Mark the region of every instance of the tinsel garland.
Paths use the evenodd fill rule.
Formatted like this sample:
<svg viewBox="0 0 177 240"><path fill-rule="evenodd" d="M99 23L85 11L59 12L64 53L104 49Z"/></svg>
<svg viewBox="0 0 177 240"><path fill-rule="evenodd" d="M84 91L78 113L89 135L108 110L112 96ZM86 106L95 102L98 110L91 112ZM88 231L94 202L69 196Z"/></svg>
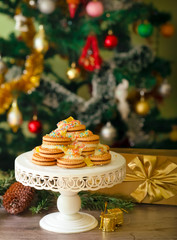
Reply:
<svg viewBox="0 0 177 240"><path fill-rule="evenodd" d="M50 80L44 77L41 81L41 83L37 91L41 92L45 96L43 103L49 107L53 109L58 109L63 102L73 103L70 107L70 115L76 116L75 118L80 120L84 124L88 127L88 126L92 125L96 125L100 123L102 118L103 113L109 109L110 107L115 105L115 99L114 95L116 84L115 78L113 74L112 69L108 69L102 74L99 72L94 74L92 81L92 94L91 98L87 101L76 94L70 91L64 87L60 84Z"/></svg>

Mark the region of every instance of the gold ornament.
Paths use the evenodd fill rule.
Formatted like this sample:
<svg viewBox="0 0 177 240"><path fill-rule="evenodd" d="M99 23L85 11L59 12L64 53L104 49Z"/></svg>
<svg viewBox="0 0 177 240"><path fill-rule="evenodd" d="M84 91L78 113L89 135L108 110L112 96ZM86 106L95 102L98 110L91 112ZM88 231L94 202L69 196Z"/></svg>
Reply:
<svg viewBox="0 0 177 240"><path fill-rule="evenodd" d="M76 64L74 61L71 65L71 67L67 70L66 74L69 80L74 80L80 77L80 70L77 66L76 68Z"/></svg>
<svg viewBox="0 0 177 240"><path fill-rule="evenodd" d="M175 126L172 126L172 130L169 135L171 141L176 142L177 140L177 125L173 125Z"/></svg>
<svg viewBox="0 0 177 240"><path fill-rule="evenodd" d="M22 115L17 104L17 99L15 98L12 103L12 107L10 109L7 114L7 121L13 132L17 132L19 128L22 123L23 119L22 120Z"/></svg>
<svg viewBox="0 0 177 240"><path fill-rule="evenodd" d="M47 51L49 47L48 43L45 36L45 33L43 25L41 25L40 24L38 33L34 36L33 45L34 49L39 53L43 53L47 52Z"/></svg>
<svg viewBox="0 0 177 240"><path fill-rule="evenodd" d="M144 116L148 114L150 110L150 107L148 102L147 101L146 99L145 101L144 95L144 91L140 91L141 98L140 99L135 105L135 110L137 114Z"/></svg>
<svg viewBox="0 0 177 240"><path fill-rule="evenodd" d="M107 203L106 201L105 206L104 212L101 212L100 218L101 218L99 230L100 228L103 231L115 231L119 226L123 224L123 211L121 209L117 208L113 209L109 209L107 210ZM107 213L105 212L107 211Z"/></svg>

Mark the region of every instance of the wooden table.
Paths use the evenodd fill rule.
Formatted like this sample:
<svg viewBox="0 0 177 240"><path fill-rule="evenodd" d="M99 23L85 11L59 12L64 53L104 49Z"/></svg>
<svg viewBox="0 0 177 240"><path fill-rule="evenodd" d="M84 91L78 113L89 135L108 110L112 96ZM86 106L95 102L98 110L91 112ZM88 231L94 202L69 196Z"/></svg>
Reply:
<svg viewBox="0 0 177 240"><path fill-rule="evenodd" d="M102 232L98 227L93 230L84 233L72 234L61 234L50 232L44 230L39 227L39 221L47 212L40 213L42 214L33 215L28 211L23 213L16 216L11 215L6 212L3 208L0 208L0 240L81 240L79 239L86 240L86 239L97 240L101 239L108 240L155 240L177 240L177 206L157 205L151 205L139 204L132 211L127 214L124 214L124 224L115 232ZM90 213L99 220L100 211L93 211ZM55 209L50 210L49 212L53 212L58 211Z"/></svg>

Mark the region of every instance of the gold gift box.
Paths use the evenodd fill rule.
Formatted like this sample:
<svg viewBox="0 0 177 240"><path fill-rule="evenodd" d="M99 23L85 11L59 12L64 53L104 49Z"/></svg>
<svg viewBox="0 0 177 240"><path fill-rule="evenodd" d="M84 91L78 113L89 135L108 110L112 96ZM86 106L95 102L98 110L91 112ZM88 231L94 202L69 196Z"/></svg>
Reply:
<svg viewBox="0 0 177 240"><path fill-rule="evenodd" d="M110 195L114 195L130 197L137 202L146 203L160 204L177 205L177 150L136 149L117 148L111 150L119 153L126 158L126 179L120 184L118 184L111 188L100 189L99 192Z"/></svg>

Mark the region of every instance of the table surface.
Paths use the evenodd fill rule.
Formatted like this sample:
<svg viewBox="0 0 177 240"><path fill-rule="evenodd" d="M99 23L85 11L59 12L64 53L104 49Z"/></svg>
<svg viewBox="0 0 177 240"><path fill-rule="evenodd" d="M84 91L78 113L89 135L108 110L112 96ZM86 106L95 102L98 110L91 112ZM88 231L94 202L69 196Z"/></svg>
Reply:
<svg viewBox="0 0 177 240"><path fill-rule="evenodd" d="M39 221L42 217L48 213L55 212L58 210L54 208L47 212L46 211L40 214L32 215L31 212L27 211L15 216L7 213L4 208L0 208L0 240L67 240L75 240L88 239L97 240L101 239L108 240L152 240L177 240L177 206L157 205L137 204L134 209L127 214L124 214L124 223L117 231L113 232L104 232L101 230L99 230L99 226L92 230L87 232L74 234L62 234L50 232L44 230L39 227ZM100 211L84 211L96 217L100 222Z"/></svg>

